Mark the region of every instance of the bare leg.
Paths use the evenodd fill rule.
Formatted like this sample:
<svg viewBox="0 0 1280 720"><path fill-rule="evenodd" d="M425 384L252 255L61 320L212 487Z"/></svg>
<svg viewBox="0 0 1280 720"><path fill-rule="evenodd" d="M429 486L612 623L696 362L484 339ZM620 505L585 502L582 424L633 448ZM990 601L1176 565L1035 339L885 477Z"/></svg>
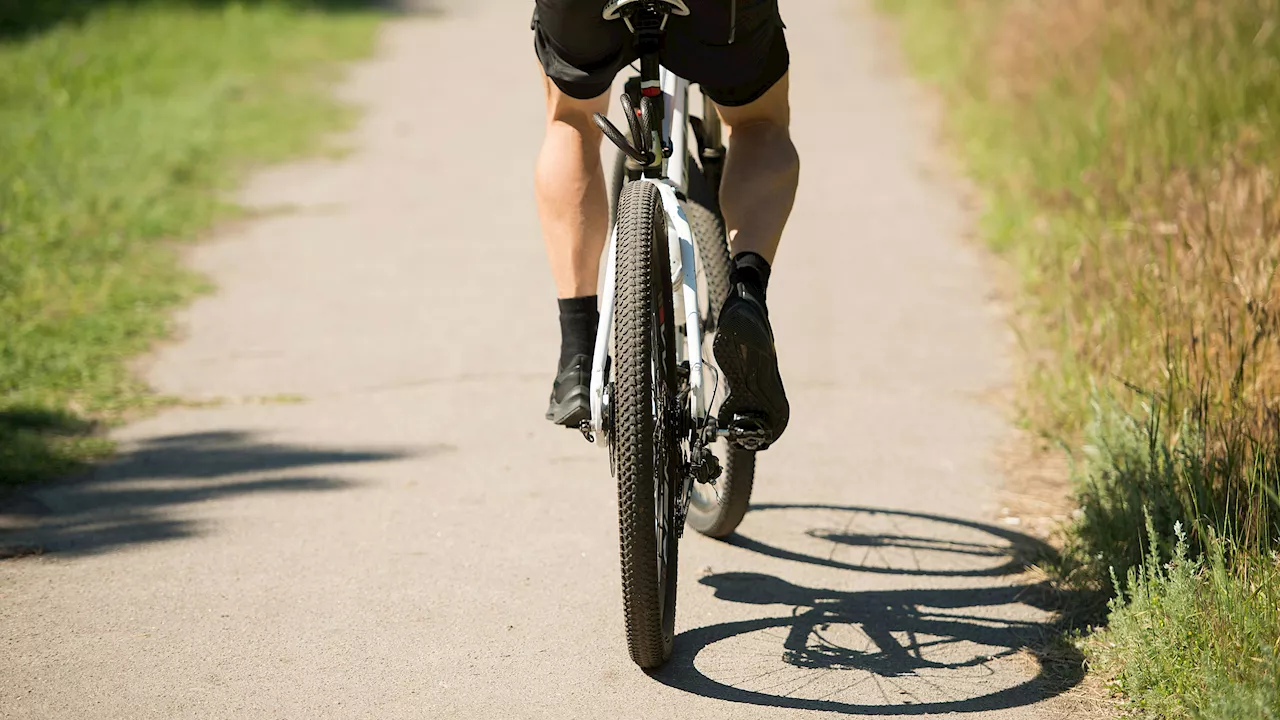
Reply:
<svg viewBox="0 0 1280 720"><path fill-rule="evenodd" d="M799 157L789 135L790 110L788 97L789 76L785 75L757 101L738 107L719 106L720 115L731 136L720 193L721 205L733 252L756 252L772 264L785 225L793 206L799 177Z"/></svg>
<svg viewBox="0 0 1280 720"><path fill-rule="evenodd" d="M760 98L742 107L720 107L720 114L731 135L719 197L734 256L734 288L722 308L713 350L729 389L719 413L719 423L731 430L730 443L749 450L765 450L781 437L789 421L789 407L778 366L774 338L764 303L769 270L794 201L799 175L799 159L789 134L788 79L786 75Z"/></svg>
<svg viewBox="0 0 1280 720"><path fill-rule="evenodd" d="M577 100L566 95L544 76L547 105L546 134L537 162L535 175L536 197L543 234L559 298L583 297L596 294L599 264L608 233L608 208L606 182L600 159L601 131L593 124L592 113L607 111L608 93L590 100Z"/></svg>

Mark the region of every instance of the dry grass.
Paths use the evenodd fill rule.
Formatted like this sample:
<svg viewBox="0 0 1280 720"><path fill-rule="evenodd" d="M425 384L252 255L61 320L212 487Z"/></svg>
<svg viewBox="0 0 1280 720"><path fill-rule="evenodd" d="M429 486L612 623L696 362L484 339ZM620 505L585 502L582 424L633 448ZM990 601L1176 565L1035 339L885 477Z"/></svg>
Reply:
<svg viewBox="0 0 1280 720"><path fill-rule="evenodd" d="M1126 591L1092 657L1112 669L1119 688L1160 717L1277 717L1266 688L1280 685L1280 648L1269 647L1280 627L1273 600L1280 588L1274 557L1280 526L1280 204L1280 0L881 0L903 18L909 50L921 72L941 85L948 99L955 139L984 197L983 233L1019 272L1017 327L1025 347L1028 371L1022 401L1029 429L1068 451L1077 481L1078 518L1066 534L1069 561L1054 570L1070 583L1105 585L1109 567ZM1161 569L1178 551L1174 527L1182 527L1184 556L1174 572ZM1227 658L1257 658L1231 666Z"/></svg>
<svg viewBox="0 0 1280 720"><path fill-rule="evenodd" d="M1280 101L1280 0L966 0L953 9L975 50L953 91L981 104L965 125L985 127L977 166L994 207L988 219L997 245L1006 249L1023 272L1025 295L1021 331L1030 350L1031 426L1071 445L1080 445L1099 391L1126 406L1151 405L1163 431L1159 440L1168 453L1182 446L1182 431L1196 432L1199 451L1197 486L1182 489L1185 521L1208 520L1249 547L1266 546L1280 520L1280 511L1266 491L1280 439L1280 289L1274 280L1280 261L1280 195L1275 172L1280 145L1275 109Z"/></svg>

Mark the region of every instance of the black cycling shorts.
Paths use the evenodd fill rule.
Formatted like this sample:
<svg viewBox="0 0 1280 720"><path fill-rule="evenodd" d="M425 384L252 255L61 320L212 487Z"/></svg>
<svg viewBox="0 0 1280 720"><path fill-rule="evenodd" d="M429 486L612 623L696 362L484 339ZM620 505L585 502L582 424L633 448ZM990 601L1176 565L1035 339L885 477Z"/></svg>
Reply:
<svg viewBox="0 0 1280 720"><path fill-rule="evenodd" d="M660 58L666 68L700 86L715 102L728 106L744 105L759 98L785 74L790 62L777 0L686 0L690 15L669 17ZM535 51L547 75L568 95L582 100L597 97L609 89L617 72L637 59L633 36L622 20L603 20L602 13L606 0L536 0L532 26L535 36Z"/></svg>

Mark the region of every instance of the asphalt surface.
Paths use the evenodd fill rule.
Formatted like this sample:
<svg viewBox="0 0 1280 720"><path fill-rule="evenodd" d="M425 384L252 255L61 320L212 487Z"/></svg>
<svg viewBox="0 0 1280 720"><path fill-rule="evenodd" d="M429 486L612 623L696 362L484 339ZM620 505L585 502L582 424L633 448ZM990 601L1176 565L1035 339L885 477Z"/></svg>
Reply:
<svg viewBox="0 0 1280 720"><path fill-rule="evenodd" d="M268 212L198 247L190 260L220 287L180 315L181 338L160 348L142 370L159 391L219 404L170 410L120 430L121 455L88 478L42 487L23 499L0 543L44 552L0 562L0 718L767 718L849 714L1037 718L1062 716L1063 673L1042 674L1034 652L1051 617L1021 571L1037 544L996 520L1001 477L992 454L1007 437L1007 420L985 397L1008 383L1007 333L993 308L982 256L965 238L967 217L947 176L936 171L935 126L866 1L810 0L783 3L793 54L794 132L803 161L801 190L771 284L771 308L793 413L787 437L760 459L754 510L728 544L687 533L682 548L676 656L652 677L630 665L622 633L615 492L604 451L542 420L558 344L554 297L532 204L532 169L541 134L541 91L528 28L529 3L478 0L387 23L379 55L355 68L341 91L368 114L347 140L351 154L264 171L245 188L245 203Z"/></svg>

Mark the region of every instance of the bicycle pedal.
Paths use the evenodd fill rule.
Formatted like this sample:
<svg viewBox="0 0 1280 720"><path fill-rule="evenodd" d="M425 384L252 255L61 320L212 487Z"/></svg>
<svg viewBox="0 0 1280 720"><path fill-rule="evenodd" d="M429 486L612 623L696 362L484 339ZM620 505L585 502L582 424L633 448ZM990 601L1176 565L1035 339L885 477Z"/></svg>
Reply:
<svg viewBox="0 0 1280 720"><path fill-rule="evenodd" d="M736 415L729 425L727 439L734 446L746 451L759 451L767 448L770 443L770 432L761 419L750 416Z"/></svg>

